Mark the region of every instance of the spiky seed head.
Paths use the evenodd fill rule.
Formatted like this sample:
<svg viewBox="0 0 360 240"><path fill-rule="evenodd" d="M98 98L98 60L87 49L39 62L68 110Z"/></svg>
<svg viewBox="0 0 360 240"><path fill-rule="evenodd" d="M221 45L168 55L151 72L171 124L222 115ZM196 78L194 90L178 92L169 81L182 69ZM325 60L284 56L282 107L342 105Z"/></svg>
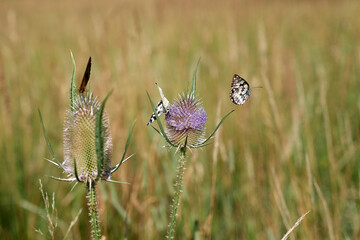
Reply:
<svg viewBox="0 0 360 240"><path fill-rule="evenodd" d="M204 140L205 130L204 126L207 120L207 116L206 112L202 106L200 101L192 94L184 94L178 98L175 103L171 105L169 111L166 115L165 119L167 124L166 134L170 141L175 145L181 147L185 145L186 137L187 139L187 146L191 147L195 147L201 144Z"/></svg>
<svg viewBox="0 0 360 240"><path fill-rule="evenodd" d="M79 180L83 182L95 181L101 178L106 179L110 177L110 169L112 149L112 142L110 134L109 120L105 111L103 112L102 127L104 138L104 163L101 167L101 171L98 171L95 137L96 116L101 104L99 102L88 90L86 93L77 95L75 99L73 109L67 110L64 126L64 161L62 165L69 175L73 177L77 175ZM98 176L98 172L102 172L101 176Z"/></svg>

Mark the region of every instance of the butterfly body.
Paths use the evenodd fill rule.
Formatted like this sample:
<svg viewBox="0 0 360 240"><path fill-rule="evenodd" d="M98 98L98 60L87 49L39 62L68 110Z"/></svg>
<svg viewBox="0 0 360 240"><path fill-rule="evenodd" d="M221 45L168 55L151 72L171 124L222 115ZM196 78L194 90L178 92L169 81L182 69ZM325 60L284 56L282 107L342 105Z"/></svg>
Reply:
<svg viewBox="0 0 360 240"><path fill-rule="evenodd" d="M251 91L250 86L245 79L236 74L235 74L233 78L231 86L230 99L234 104L240 105L244 104L250 95Z"/></svg>

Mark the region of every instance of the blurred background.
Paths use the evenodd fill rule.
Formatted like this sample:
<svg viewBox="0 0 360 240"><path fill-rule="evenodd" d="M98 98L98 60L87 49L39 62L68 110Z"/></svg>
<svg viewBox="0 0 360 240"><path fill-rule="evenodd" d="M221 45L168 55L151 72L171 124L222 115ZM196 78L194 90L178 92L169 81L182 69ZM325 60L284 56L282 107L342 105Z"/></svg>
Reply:
<svg viewBox="0 0 360 240"><path fill-rule="evenodd" d="M0 1L0 210L0 235L2 239L51 239L44 201L40 192L39 178L50 199L54 193L56 211L51 220L57 223L53 236L57 239L89 239L90 226L87 212L85 187L79 184L71 191L73 184L55 181L47 176L66 177L57 167L46 161L51 156L41 131L38 109L41 110L49 139L58 158L63 159L62 133L64 118L69 102L69 90L72 71L71 50L77 63L77 85L81 78L89 56L94 60L89 87L101 99L114 90L105 107L110 118L114 149L114 165L120 160L131 124L137 120L128 154L137 153L111 177L131 184L101 184L99 190L100 217L103 235L108 239L163 239L166 233L177 165L174 149L163 148L165 141L152 129L146 126L152 112L146 93L156 102L160 99L154 82L158 82L169 100L173 100L189 86L197 60L201 57L198 73L197 91L208 114L207 131L208 136L223 116L232 109L236 109L221 127L212 144L189 153L180 210L178 215L175 239L280 239L302 214L311 211L291 234L292 239L360 239L360 97L360 41L359 1L190 1L106 1L102 3L93 1ZM234 72L246 79L252 87L263 86L253 90L247 102L241 106L234 105L229 99L230 85Z"/></svg>

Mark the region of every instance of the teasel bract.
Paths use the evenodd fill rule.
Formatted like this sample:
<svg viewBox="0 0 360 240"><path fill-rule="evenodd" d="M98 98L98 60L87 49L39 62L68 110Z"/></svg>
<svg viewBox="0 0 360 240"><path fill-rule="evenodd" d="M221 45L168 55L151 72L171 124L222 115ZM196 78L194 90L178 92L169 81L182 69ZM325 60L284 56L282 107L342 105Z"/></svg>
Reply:
<svg viewBox="0 0 360 240"><path fill-rule="evenodd" d="M46 134L45 129L40 111L39 112L40 119L44 136L54 161L49 160L67 173L69 178L65 179L61 178L53 177L52 178L63 181L86 183L88 191L88 200L90 220L92 227L92 235L93 239L101 239L100 228L97 213L97 207L95 186L97 181L104 180L110 182L122 183L110 179L111 175L131 156L125 159L125 157L135 122L131 128L126 143L124 152L120 161L117 165L111 167L112 153L112 141L110 133L110 126L107 114L104 110L105 104L110 94L101 102L86 87L90 77L91 63L91 57L90 57L79 89L76 88L75 81L76 66L74 58L71 53L73 64L73 71L70 89L70 104L69 109L66 113L64 128L64 160L62 164L56 157Z"/></svg>

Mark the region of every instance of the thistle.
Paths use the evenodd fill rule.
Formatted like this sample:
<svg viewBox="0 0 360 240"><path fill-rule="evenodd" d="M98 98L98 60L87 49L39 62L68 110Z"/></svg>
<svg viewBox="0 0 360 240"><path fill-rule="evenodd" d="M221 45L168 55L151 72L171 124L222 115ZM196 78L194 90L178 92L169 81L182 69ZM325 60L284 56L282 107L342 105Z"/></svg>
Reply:
<svg viewBox="0 0 360 240"><path fill-rule="evenodd" d="M196 75L197 69L200 59L199 60L195 68L192 81L192 87L190 92L187 91L181 95L170 106L165 106L164 103L168 101L164 96L160 87L158 88L162 99L161 99L156 108L155 107L148 93L148 96L153 110L153 114L150 119L149 124L156 120L160 129L159 130L152 126L154 130L158 132L163 137L170 147L176 147L179 153L177 173L177 177L175 185L175 194L174 194L167 234L167 239L172 239L175 232L175 229L177 210L182 189L186 158L186 152L187 148L198 148L206 146L210 140L222 123L234 110L225 115L208 138L205 138L205 124L207 120L207 116L206 112L202 106L201 101L197 98L196 91ZM164 128L159 118L159 113L165 113L165 118L166 124Z"/></svg>
<svg viewBox="0 0 360 240"><path fill-rule="evenodd" d="M110 178L110 170L112 147L112 143L109 126L109 120L105 111L103 112L101 122L103 145L103 160L98 167L96 148L96 119L101 105L98 100L90 91L86 91L85 88L90 76L91 58L90 58L86 69L82 83L79 89L79 94L76 94L72 107L67 112L64 125L64 161L62 165L68 174L73 177L77 178L78 181L87 183L97 181L98 177L105 180Z"/></svg>
<svg viewBox="0 0 360 240"><path fill-rule="evenodd" d="M199 101L194 94L184 94L180 96L170 108L168 113L166 114L165 119L166 123L167 123L165 131L170 141L173 145L180 146L185 146L185 142L187 141L187 147L195 147L201 144L205 139L205 128L204 126L207 120L207 116L206 112Z"/></svg>
<svg viewBox="0 0 360 240"><path fill-rule="evenodd" d="M40 111L39 114L44 135L50 151L55 161L50 161L66 172L69 178L65 179L51 177L58 180L80 183L86 183L88 191L88 201L90 220L92 227L92 235L93 239L100 239L101 237L97 211L96 193L95 188L98 181L103 180L111 182L118 182L111 180L111 174L115 172L128 158L124 159L133 129L134 123L131 129L127 140L124 153L120 162L111 168L112 148L112 141L110 133L110 126L107 114L104 110L105 104L109 96L109 94L101 104L98 100L86 87L90 77L91 63L90 57L80 87L76 91L75 78L76 67L74 59L71 53L73 61L73 73L71 81L70 94L70 107L66 114L64 126L64 160L61 164L56 157L47 138Z"/></svg>

